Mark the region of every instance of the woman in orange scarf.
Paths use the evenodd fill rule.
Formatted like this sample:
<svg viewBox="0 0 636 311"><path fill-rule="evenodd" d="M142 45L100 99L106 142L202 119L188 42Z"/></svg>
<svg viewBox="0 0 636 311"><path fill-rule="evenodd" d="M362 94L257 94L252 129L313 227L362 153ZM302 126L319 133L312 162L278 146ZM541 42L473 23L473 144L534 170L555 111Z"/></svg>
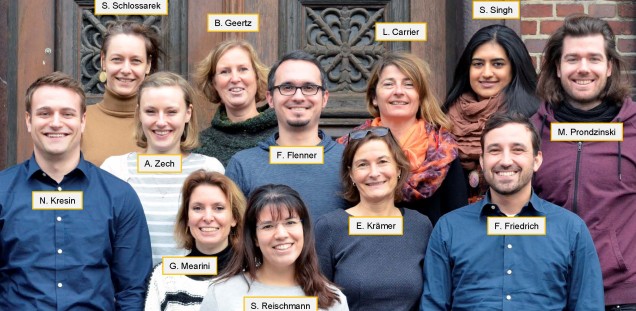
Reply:
<svg viewBox="0 0 636 311"><path fill-rule="evenodd" d="M355 130L378 126L388 127L397 139L410 164L411 171L403 190L403 201L399 205L416 210L429 217L433 225L444 213L467 204L467 194L461 166L458 157L457 145L450 131L451 123L441 110L439 102L431 92L429 82L430 72L426 63L411 53L391 52L378 61L372 71L368 84L366 94L367 108L374 118L359 126ZM337 141L346 145L348 137L344 136Z"/></svg>

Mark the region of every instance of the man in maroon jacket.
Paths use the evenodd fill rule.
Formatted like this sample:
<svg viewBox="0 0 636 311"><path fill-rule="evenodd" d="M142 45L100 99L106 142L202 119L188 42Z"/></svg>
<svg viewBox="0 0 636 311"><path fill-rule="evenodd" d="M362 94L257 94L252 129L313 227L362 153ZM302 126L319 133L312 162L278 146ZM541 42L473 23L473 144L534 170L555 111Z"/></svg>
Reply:
<svg viewBox="0 0 636 311"><path fill-rule="evenodd" d="M636 215L636 106L629 97L629 85L616 45L614 34L608 23L602 20L584 15L566 17L564 24L553 34L546 45L537 90L544 102L532 119L541 134L544 163L535 175L534 188L537 194L544 199L573 211L585 221L592 235L601 262L604 284L606 310L636 310ZM567 141L551 141L551 123L570 122L572 128L585 127L582 122L606 125L610 122L622 123L624 136L605 141L589 141L593 139L571 139ZM567 136L562 132L560 136Z"/></svg>

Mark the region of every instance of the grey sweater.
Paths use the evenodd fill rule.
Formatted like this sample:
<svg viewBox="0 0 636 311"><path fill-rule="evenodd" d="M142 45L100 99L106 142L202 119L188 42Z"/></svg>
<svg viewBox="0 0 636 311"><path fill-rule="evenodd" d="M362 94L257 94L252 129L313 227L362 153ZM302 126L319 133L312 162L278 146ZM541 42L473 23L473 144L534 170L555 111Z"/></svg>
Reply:
<svg viewBox="0 0 636 311"><path fill-rule="evenodd" d="M344 147L333 140L323 132L319 130L318 135L322 139L319 146L324 146L324 164L269 164L269 152L270 146L276 146L277 133L271 136L267 140L260 143L255 147L239 152L231 158L225 172L227 176L235 182L248 198L253 190L262 185L269 184L285 184L298 191L309 210L313 222L321 215L334 210L346 208L347 204L340 195L342 188L339 176L340 165Z"/></svg>
<svg viewBox="0 0 636 311"><path fill-rule="evenodd" d="M323 274L341 288L347 298L350 310L418 310L423 286L423 265L425 252L432 229L431 223L427 217L411 209L400 209L404 217L404 236L348 236L348 219L351 215L343 210L334 211L321 217L316 223L316 245Z"/></svg>
<svg viewBox="0 0 636 311"><path fill-rule="evenodd" d="M247 276L242 275L237 275L219 283L213 284L209 287L201 305L201 311L240 310L249 310L249 307L243 308L244 296L285 296L289 297L298 296L307 296L300 286L284 287L267 285L254 280L249 281L249 288ZM337 288L336 290L340 298L340 302L335 302L334 305L327 309L319 309L330 311L348 311L347 302L346 298Z"/></svg>

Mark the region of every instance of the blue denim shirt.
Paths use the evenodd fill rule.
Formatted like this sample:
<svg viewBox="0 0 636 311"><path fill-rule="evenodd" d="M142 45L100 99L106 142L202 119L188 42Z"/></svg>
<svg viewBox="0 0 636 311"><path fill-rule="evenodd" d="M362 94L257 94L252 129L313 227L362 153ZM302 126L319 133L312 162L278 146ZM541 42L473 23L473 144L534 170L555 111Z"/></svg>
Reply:
<svg viewBox="0 0 636 311"><path fill-rule="evenodd" d="M119 310L141 310L143 306L146 282L152 267L149 233L141 204L133 189L126 183L86 161L81 156L78 166L64 177L59 184L42 171L33 156L29 160L0 172L0 310L66 310L70 309ZM32 210L32 191L61 191L83 191L83 210Z"/></svg>
<svg viewBox="0 0 636 311"><path fill-rule="evenodd" d="M596 310L604 310L602 277L598 257L590 234L584 222L572 212L541 199L533 193L530 200L517 216L546 216L546 236L487 236L487 216L505 216L496 205L491 203L489 194L480 201L447 214L440 219L432 233L425 258L424 287L420 310Z"/></svg>

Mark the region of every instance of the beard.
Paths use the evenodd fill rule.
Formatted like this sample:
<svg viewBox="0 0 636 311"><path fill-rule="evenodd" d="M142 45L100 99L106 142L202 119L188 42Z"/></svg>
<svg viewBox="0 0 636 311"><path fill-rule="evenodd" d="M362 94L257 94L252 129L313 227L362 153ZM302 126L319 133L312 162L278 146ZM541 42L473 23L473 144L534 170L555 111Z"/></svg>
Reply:
<svg viewBox="0 0 636 311"><path fill-rule="evenodd" d="M307 126L310 122L310 120L288 120L287 123L289 126L294 127L303 127Z"/></svg>
<svg viewBox="0 0 636 311"><path fill-rule="evenodd" d="M492 173L488 174L484 174L484 178L490 187L491 190L501 195L512 195L517 193L530 183L533 175L533 170L523 170L523 169L519 172L519 176L517 180L506 183L497 182Z"/></svg>

